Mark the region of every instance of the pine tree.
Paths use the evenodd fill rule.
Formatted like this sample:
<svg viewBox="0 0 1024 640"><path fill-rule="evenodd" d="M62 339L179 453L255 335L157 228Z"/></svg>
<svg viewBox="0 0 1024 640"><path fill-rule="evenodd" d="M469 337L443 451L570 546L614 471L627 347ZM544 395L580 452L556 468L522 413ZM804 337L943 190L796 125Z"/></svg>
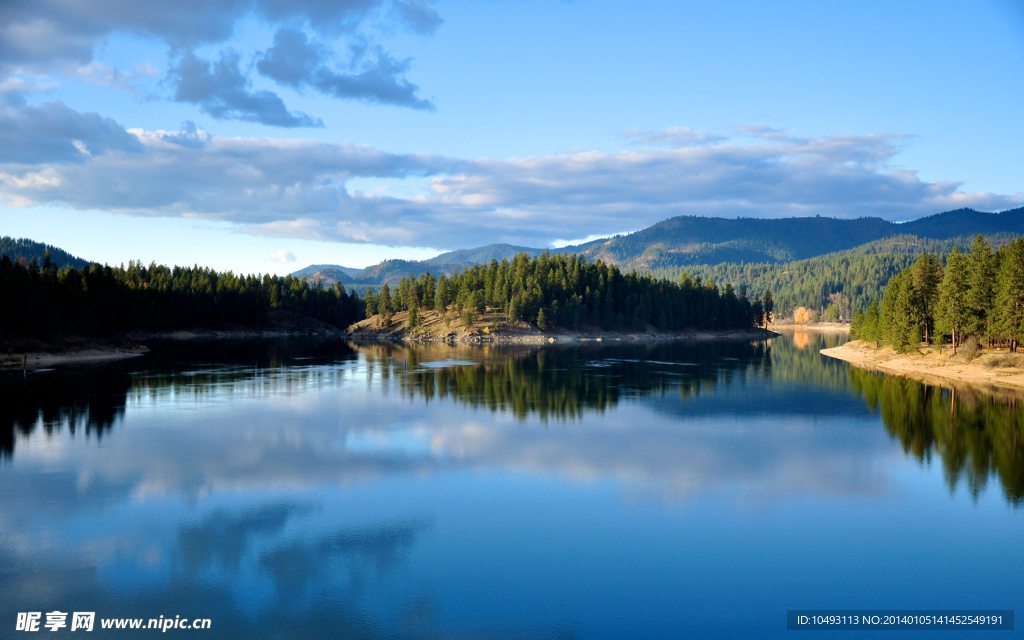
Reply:
<svg viewBox="0 0 1024 640"><path fill-rule="evenodd" d="M438 281L436 291L434 297L434 308L447 322L447 308L449 292L448 280L443 274Z"/></svg>
<svg viewBox="0 0 1024 640"><path fill-rule="evenodd" d="M376 297L371 289L367 289L365 297L365 314L366 318L372 318L375 314L377 310L377 306L378 302Z"/></svg>
<svg viewBox="0 0 1024 640"><path fill-rule="evenodd" d="M873 300L869 306L864 318L864 323L861 332L861 339L867 341L875 341L876 345L880 339L879 322L880 322L878 306Z"/></svg>
<svg viewBox="0 0 1024 640"><path fill-rule="evenodd" d="M989 311L993 306L995 290L995 285L996 262L989 243L979 234L972 245L970 258L968 260L968 281L967 302L969 313L967 320L966 333L973 333L983 337L991 337Z"/></svg>
<svg viewBox="0 0 1024 640"><path fill-rule="evenodd" d="M770 289L765 292L763 300L763 306L765 317L765 327L772 320L772 316L774 309L774 302L772 292Z"/></svg>
<svg viewBox="0 0 1024 640"><path fill-rule="evenodd" d="M536 323L538 327L542 330L546 330L548 325L543 306L539 311L537 317Z"/></svg>
<svg viewBox="0 0 1024 640"><path fill-rule="evenodd" d="M1024 337L1024 239L1019 239L999 250L1002 255L996 285L996 309L994 321L996 332L1003 339L1008 340L1011 351L1016 351Z"/></svg>
<svg viewBox="0 0 1024 640"><path fill-rule="evenodd" d="M755 326L760 327L764 324L764 320L765 316L764 312L763 303L761 298L759 295L754 298L751 308Z"/></svg>
<svg viewBox="0 0 1024 640"><path fill-rule="evenodd" d="M954 356L958 345L962 339L962 335L965 325L969 320L969 309L967 301L969 273L965 258L960 252L958 248L954 247L947 258L943 280L940 289L940 294L937 318L938 330L951 336Z"/></svg>
<svg viewBox="0 0 1024 640"><path fill-rule="evenodd" d="M419 326L419 317L418 308L415 304L410 306L407 320L407 324L409 328L414 328Z"/></svg>
<svg viewBox="0 0 1024 640"><path fill-rule="evenodd" d="M927 252L919 258L912 268L913 281L919 296L920 310L924 332L924 341L931 342L932 330L935 325L935 314L939 296L939 288L942 278L942 267L935 255Z"/></svg>
<svg viewBox="0 0 1024 640"><path fill-rule="evenodd" d="M389 285L385 283L382 288L378 308L378 313L383 327L390 327L393 313L392 303Z"/></svg>
<svg viewBox="0 0 1024 640"><path fill-rule="evenodd" d="M864 311L859 308L854 313L851 321L850 330L850 336L851 340L858 340L863 339L862 334L865 317Z"/></svg>

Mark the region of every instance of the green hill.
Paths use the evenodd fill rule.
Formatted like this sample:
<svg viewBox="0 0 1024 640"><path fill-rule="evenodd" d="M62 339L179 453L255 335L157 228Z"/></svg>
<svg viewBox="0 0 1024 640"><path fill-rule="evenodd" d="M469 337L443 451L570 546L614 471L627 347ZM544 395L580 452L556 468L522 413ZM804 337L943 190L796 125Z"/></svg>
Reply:
<svg viewBox="0 0 1024 640"><path fill-rule="evenodd" d="M843 308L842 319L848 319L853 310L865 307L872 301L879 301L890 278L912 264L923 253L947 254L954 245L966 250L975 236L963 236L942 240L902 235L876 241L848 250L798 261L779 263L728 263L713 265L695 265L651 270L655 277L677 280L685 271L704 280L712 278L719 284L731 283L736 289L745 284L753 295L761 295L768 290L772 291L778 317L788 316L794 308L801 306L824 312L830 302L838 302ZM984 236L996 247L1007 244L1021 234L997 233Z"/></svg>
<svg viewBox="0 0 1024 640"><path fill-rule="evenodd" d="M50 250L51 258L59 269L69 265L78 268L87 267L91 262L74 256L59 248L23 238L17 239L8 236L0 237L0 255L5 255L15 262L20 258L29 263L33 258L42 266L46 250Z"/></svg>
<svg viewBox="0 0 1024 640"><path fill-rule="evenodd" d="M320 264L318 265L311 265L305 268L290 274L294 277L299 278L304 278L320 271L327 272L337 271L343 274L347 277L351 278L353 274L358 273L362 269L351 268L338 265L328 264Z"/></svg>
<svg viewBox="0 0 1024 640"><path fill-rule="evenodd" d="M323 267L310 272L310 268L302 270L301 274L298 272L291 274L295 277L312 282L317 280L328 286L332 286L336 283L347 285L353 283L353 278L345 271L340 268L336 268L322 265L317 266Z"/></svg>
<svg viewBox="0 0 1024 640"><path fill-rule="evenodd" d="M423 261L423 263L431 265L452 265L465 264L469 265L489 263L493 259L500 261L504 259L510 260L520 253L525 253L531 257L539 255L545 250L541 249L502 244L492 244L473 249L457 250L441 254L433 258Z"/></svg>
<svg viewBox="0 0 1024 640"><path fill-rule="evenodd" d="M823 217L765 219L743 218L733 219L684 216L669 219L637 232L563 248L559 252L582 253L589 258L615 263L625 270L647 271L678 266L717 264L728 262L778 263L800 260L851 249L887 237L906 235L943 240L966 235L1003 233L1024 234L1024 207L999 213L986 213L963 209L941 213L905 223L894 223L878 218L842 219Z"/></svg>

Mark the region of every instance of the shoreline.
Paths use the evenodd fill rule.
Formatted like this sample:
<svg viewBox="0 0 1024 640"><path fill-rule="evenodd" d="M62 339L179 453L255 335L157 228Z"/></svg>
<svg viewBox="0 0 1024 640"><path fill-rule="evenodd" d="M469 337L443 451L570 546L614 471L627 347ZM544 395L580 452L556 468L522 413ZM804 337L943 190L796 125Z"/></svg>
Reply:
<svg viewBox="0 0 1024 640"><path fill-rule="evenodd" d="M850 333L850 323L837 323L817 322L819 323L795 324L797 323L787 324L777 324L775 323L769 324L768 328L773 331L790 330L795 330L812 331L834 333Z"/></svg>
<svg viewBox="0 0 1024 640"><path fill-rule="evenodd" d="M7 354L0 354L0 373L7 372L34 371L45 369L103 364L143 356L151 351L146 343L242 341L270 339L307 338L325 338L346 339L345 331L332 327L328 330L234 329L217 330L207 329L196 329L155 332L131 332L118 339L86 339L73 337L62 339L63 344L47 344L34 339L27 348L8 350Z"/></svg>
<svg viewBox="0 0 1024 640"><path fill-rule="evenodd" d="M681 340L711 340L715 339L754 340L770 338L779 335L767 329L738 329L718 331L696 330L673 332L660 332L655 330L618 332L593 329L572 330L556 327L543 330L533 324L520 321L509 323L499 311L488 309L470 326L462 326L453 316L443 316L435 310L420 311L418 326L411 328L407 326L409 314L406 310L392 314L390 327L380 327L380 316L374 316L354 324L345 330L345 336L353 342L448 344L534 344L600 342L655 342Z"/></svg>
<svg viewBox="0 0 1024 640"><path fill-rule="evenodd" d="M888 347L876 348L861 341L852 341L836 347L820 350L823 355L845 361L860 368L885 372L935 384L949 386L953 381L979 387L993 387L1007 389L1024 389L1024 370L1011 366L999 366L999 358L1007 358L1013 355L1006 352L985 352L970 363L953 359L951 350L945 348L941 355L933 351L923 354L898 354Z"/></svg>
<svg viewBox="0 0 1024 640"><path fill-rule="evenodd" d="M524 344L569 344L627 342L650 342L729 340L760 340L775 337L780 334L764 329L745 330L702 331L669 333L637 332L622 333L612 332L552 332L522 335L495 333L486 334L478 333L439 335L413 335L394 332L354 332L347 335L347 339L355 343L403 343L424 344L501 345Z"/></svg>
<svg viewBox="0 0 1024 640"><path fill-rule="evenodd" d="M150 351L147 347L139 345L134 347L126 348L92 348L64 351L31 351L19 354L15 353L0 357L0 371L17 373L27 371L34 371L64 367L103 364L142 356Z"/></svg>

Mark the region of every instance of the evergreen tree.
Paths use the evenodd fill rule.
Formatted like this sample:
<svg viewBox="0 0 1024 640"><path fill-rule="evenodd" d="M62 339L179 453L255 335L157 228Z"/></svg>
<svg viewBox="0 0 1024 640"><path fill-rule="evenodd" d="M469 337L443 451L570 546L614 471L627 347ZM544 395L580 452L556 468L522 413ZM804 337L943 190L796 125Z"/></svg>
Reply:
<svg viewBox="0 0 1024 640"><path fill-rule="evenodd" d="M378 313L383 327L390 327L392 319L393 310L389 284L385 283L382 288L378 305Z"/></svg>
<svg viewBox="0 0 1024 640"><path fill-rule="evenodd" d="M1008 341L1011 350L1016 351L1024 337L1024 239L1019 239L1000 250L1003 255L1000 260L996 286L996 311L994 320L996 333L1002 339Z"/></svg>
<svg viewBox="0 0 1024 640"><path fill-rule="evenodd" d="M863 327L860 332L862 340L878 342L881 338L879 325L880 321L880 316L877 303L872 301L865 314Z"/></svg>
<svg viewBox="0 0 1024 640"><path fill-rule="evenodd" d="M865 319L865 315L862 309L858 308L854 313L851 321L850 332L850 336L851 340L859 340L864 339L862 335L863 327Z"/></svg>
<svg viewBox="0 0 1024 640"><path fill-rule="evenodd" d="M434 299L434 309L447 320L447 309L449 293L448 279L443 274L438 281Z"/></svg>
<svg viewBox="0 0 1024 640"><path fill-rule="evenodd" d="M883 339L890 343L899 353L904 353L913 348L917 348L920 341L920 329L921 321L919 296L910 273L902 272L889 281L883 299L881 321Z"/></svg>
<svg viewBox="0 0 1024 640"><path fill-rule="evenodd" d="M765 292L763 300L763 305L765 316L765 326L772 320L772 315L774 311L774 301L772 292L770 289Z"/></svg>
<svg viewBox="0 0 1024 640"><path fill-rule="evenodd" d="M940 289L939 305L937 314L938 328L944 335L951 335L954 356L958 345L962 338L963 331L970 318L968 303L969 280L970 274L966 259L955 246L947 258L943 280Z"/></svg>
<svg viewBox="0 0 1024 640"><path fill-rule="evenodd" d="M991 245L979 234L971 246L971 254L968 260L968 289L967 296L968 316L965 328L965 333L973 333L982 337L991 337L989 311L993 305L995 294L996 259L991 250Z"/></svg>
<svg viewBox="0 0 1024 640"><path fill-rule="evenodd" d="M378 302L376 297L371 289L367 289L366 294L364 298L365 302L365 315L367 319L371 318L375 315Z"/></svg>
<svg viewBox="0 0 1024 640"><path fill-rule="evenodd" d="M761 328L764 324L764 320L765 316L763 304L761 297L759 295L755 297L751 307L751 311L754 321L754 325Z"/></svg>
<svg viewBox="0 0 1024 640"><path fill-rule="evenodd" d="M939 286L942 280L942 266L934 254L926 253L917 260L911 269L914 285L919 296L920 310L924 332L924 340L930 343L935 323L935 315L939 297Z"/></svg>

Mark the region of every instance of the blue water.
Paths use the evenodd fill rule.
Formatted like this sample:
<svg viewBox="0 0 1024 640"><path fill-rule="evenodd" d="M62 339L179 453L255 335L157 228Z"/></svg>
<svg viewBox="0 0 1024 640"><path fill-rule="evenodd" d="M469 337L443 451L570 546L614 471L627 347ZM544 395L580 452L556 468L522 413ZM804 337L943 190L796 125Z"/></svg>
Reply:
<svg viewBox="0 0 1024 640"><path fill-rule="evenodd" d="M786 609L1024 609L1024 461L1017 398L1011 394L945 390L855 371L816 352L838 338L787 334L768 343L499 349L371 347L313 343L159 347L143 360L98 370L7 376L0 414L0 585L0 637L12 637L18 611L94 611L99 618L209 617L210 630L166 633L208 638L720 638L785 636ZM156 631L101 631L94 637L150 637ZM872 637L913 637L930 632L874 632ZM803 638L859 635L834 632L798 632ZM977 636L978 632L942 632L942 637Z"/></svg>

